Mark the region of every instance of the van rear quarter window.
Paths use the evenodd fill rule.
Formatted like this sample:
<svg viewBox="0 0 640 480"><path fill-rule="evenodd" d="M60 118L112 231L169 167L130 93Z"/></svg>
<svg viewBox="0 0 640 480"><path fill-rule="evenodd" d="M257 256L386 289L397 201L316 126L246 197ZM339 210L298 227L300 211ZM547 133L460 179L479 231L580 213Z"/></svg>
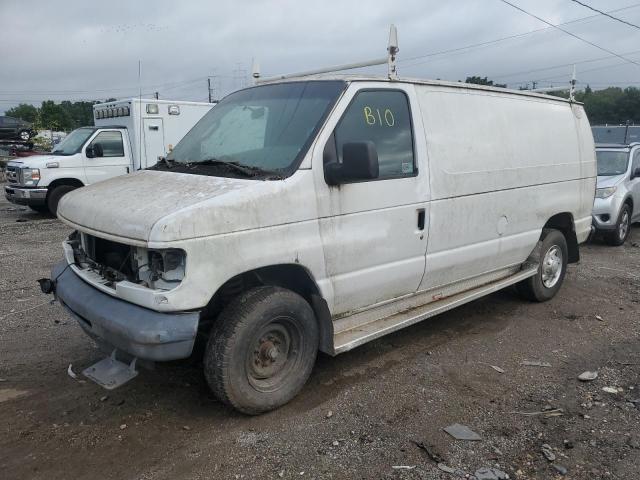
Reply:
<svg viewBox="0 0 640 480"><path fill-rule="evenodd" d="M339 161L342 162L342 151L344 143L370 141L375 144L378 156L379 166L379 179L394 178L414 175L415 169L412 130L408 100L404 92L391 90L380 90L370 91L360 91L352 101L336 129L335 134Z"/></svg>

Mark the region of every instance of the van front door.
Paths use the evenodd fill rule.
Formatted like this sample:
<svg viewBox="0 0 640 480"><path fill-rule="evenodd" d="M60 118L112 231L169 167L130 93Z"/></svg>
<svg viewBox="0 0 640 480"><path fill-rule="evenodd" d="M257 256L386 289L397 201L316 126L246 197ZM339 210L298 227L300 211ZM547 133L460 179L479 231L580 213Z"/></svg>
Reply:
<svg viewBox="0 0 640 480"><path fill-rule="evenodd" d="M141 161L141 168L147 168L156 164L159 156L164 156L168 153L165 150L163 120L162 118L143 118L143 129L144 149Z"/></svg>
<svg viewBox="0 0 640 480"><path fill-rule="evenodd" d="M367 88L367 84L351 85L337 108L339 119L329 122L314 152L313 166L319 198L320 233L324 250L326 273L333 300L331 307L333 316L352 311L415 292L424 274L426 248L428 236L429 192L428 172L425 155L426 149L420 116L411 109L415 93L411 84L381 89L379 83ZM337 160L342 164L342 149L346 143L372 141L376 148L379 164L379 178L333 186L327 185L323 173L323 163Z"/></svg>
<svg viewBox="0 0 640 480"><path fill-rule="evenodd" d="M101 130L95 135L87 145L84 150L85 176L86 174L87 184L91 184L117 176L129 173L131 165L130 158L131 158L123 140L123 133L118 130ZM94 152L87 155L87 149ZM95 145L99 145L98 149Z"/></svg>

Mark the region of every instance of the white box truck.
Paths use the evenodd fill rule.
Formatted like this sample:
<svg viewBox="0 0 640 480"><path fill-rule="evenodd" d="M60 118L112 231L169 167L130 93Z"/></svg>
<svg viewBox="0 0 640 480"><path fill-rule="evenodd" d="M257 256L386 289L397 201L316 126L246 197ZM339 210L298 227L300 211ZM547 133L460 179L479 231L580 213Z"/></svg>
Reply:
<svg viewBox="0 0 640 480"><path fill-rule="evenodd" d="M160 157L167 155L172 147L212 108L213 104L191 102L133 98L94 105L93 109L95 126L79 128L72 132L47 155L33 156L9 162L6 167L8 183L5 187L5 196L11 202L28 206L37 211L48 211L56 215L58 202L63 195L74 189L155 165Z"/></svg>

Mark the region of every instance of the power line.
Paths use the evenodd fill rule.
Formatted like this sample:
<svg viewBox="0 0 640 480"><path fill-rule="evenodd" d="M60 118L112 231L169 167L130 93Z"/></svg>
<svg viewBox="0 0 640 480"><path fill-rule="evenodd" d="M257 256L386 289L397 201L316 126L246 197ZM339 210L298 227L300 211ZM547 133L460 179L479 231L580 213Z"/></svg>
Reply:
<svg viewBox="0 0 640 480"><path fill-rule="evenodd" d="M591 63L606 60L612 58L611 55L584 60L555 65L552 66L529 70L500 75L492 75L489 77L495 80L521 75L524 75L566 67L587 63ZM621 55L634 55L640 53L640 50L635 50L633 51L626 52ZM594 69L580 71L580 73L596 70ZM628 62L623 62L625 63L613 65L615 66L624 64L625 66ZM595 68L597 69L608 68L609 66Z"/></svg>
<svg viewBox="0 0 640 480"><path fill-rule="evenodd" d="M411 61L440 55L444 55L473 48L489 46L500 42L525 36L554 28L554 26L549 24L549 26L521 33L498 38L496 39L446 50L438 51L412 57L405 58L398 61L399 64L403 64L403 68L408 68L420 65L427 62L419 62L408 65L405 64ZM563 25L567 25L599 17L601 15L590 15L558 24L559 26ZM636 3L631 5L617 9L611 10L608 13L613 13L638 7L640 3Z"/></svg>
<svg viewBox="0 0 640 480"><path fill-rule="evenodd" d="M620 62L615 64L602 66L579 71L578 74L581 75L585 73L602 70L609 69L629 64L626 62ZM564 77L558 75L556 76L543 78L539 78L538 81L551 81L559 79ZM566 78L566 75L563 76Z"/></svg>
<svg viewBox="0 0 640 480"><path fill-rule="evenodd" d="M506 0L498 0L523 13L563 32L579 40L603 51L635 65L640 66L640 63L633 60L627 58L608 49L590 41L556 25L540 17L533 14L510 2Z"/></svg>
<svg viewBox="0 0 640 480"><path fill-rule="evenodd" d="M609 13L602 11L591 6L578 0L571 0L571 1L598 13L609 18L619 22L640 30L640 26L634 24L622 19L609 14Z"/></svg>

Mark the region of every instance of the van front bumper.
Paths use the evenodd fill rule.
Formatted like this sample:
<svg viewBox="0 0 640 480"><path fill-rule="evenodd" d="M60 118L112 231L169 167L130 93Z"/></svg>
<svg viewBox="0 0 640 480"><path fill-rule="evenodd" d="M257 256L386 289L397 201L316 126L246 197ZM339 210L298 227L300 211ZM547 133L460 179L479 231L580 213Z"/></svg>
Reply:
<svg viewBox="0 0 640 480"><path fill-rule="evenodd" d="M5 188L5 196L8 201L15 204L31 206L44 206L46 201L47 189L45 188L31 188L15 187L7 185Z"/></svg>
<svg viewBox="0 0 640 480"><path fill-rule="evenodd" d="M55 280L55 297L60 303L78 322L84 331L103 347L114 348L144 360L157 361L168 361L186 358L191 355L196 337L200 315L200 311L163 313L150 310L113 297L94 288L78 277L68 265L65 260L54 266L51 277Z"/></svg>

